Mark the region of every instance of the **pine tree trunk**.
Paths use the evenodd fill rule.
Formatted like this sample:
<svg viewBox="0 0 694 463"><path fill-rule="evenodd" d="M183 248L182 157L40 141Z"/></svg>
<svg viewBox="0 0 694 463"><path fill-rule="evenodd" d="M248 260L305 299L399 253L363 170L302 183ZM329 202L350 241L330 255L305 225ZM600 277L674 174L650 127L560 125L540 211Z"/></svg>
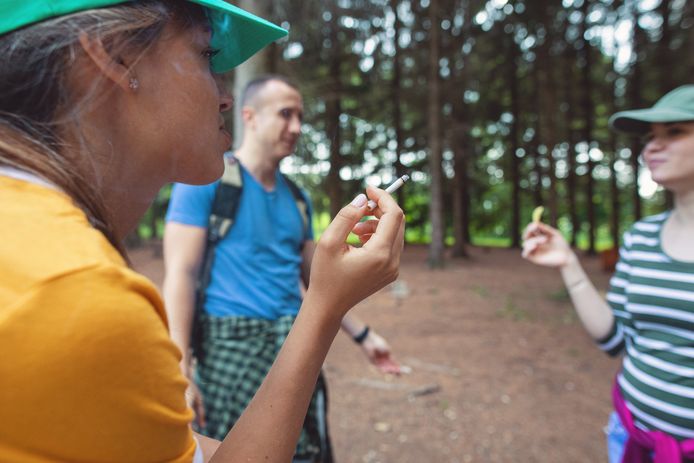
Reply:
<svg viewBox="0 0 694 463"><path fill-rule="evenodd" d="M542 134L541 121L539 117L535 117L532 121L534 124L535 135L528 145L528 149L533 163L532 172L535 178L535 182L532 186L533 207L541 206L544 202L542 184L544 175L541 163L541 156L539 152ZM540 107L540 81L538 77L537 67L535 67L530 76L532 79L532 103L536 109Z"/></svg>
<svg viewBox="0 0 694 463"><path fill-rule="evenodd" d="M563 96L564 100L569 107L565 114L566 139L568 143L567 160L567 177L566 182L568 209L569 218L571 225L570 243L573 248L577 243L577 235L580 228L577 211L577 189L578 181L576 173L576 135L573 125L574 118L577 112L577 106L575 100L575 94L574 90L575 86L574 73L576 59L576 55L572 47L567 44L566 51L566 55L564 59L562 77L564 82L563 91Z"/></svg>
<svg viewBox="0 0 694 463"><path fill-rule="evenodd" d="M538 51L536 64L539 102L538 113L538 127L541 131L538 137L540 143L546 147L548 190L546 197L546 205L549 221L552 226L557 227L558 212L557 208L556 175L554 157L554 149L557 143L557 137L556 116L557 112L556 95L556 85L553 75L554 64L550 53L553 37L551 11L549 2L543 0L542 11L542 22L545 26L546 34L543 42Z"/></svg>
<svg viewBox="0 0 694 463"><path fill-rule="evenodd" d="M460 35L453 49L454 55L449 58L454 63L462 61L462 65L453 66L456 73L452 80L453 87L451 91L453 106L453 126L450 143L454 153L454 175L452 187L452 207L454 242L451 252L452 257L469 257L465 246L469 243L469 192L468 155L469 145L467 141L467 133L469 129L467 121L469 116L466 112L466 106L464 100L464 89L467 88L465 57L457 52L469 38L471 22L469 15L467 16ZM459 5L459 11L469 11L469 0L462 0Z"/></svg>
<svg viewBox="0 0 694 463"><path fill-rule="evenodd" d="M634 29L632 42L633 46L634 62L632 66L632 75L627 89L629 105L634 109L641 108L642 104L641 94L642 76L640 58L646 38L642 29L638 25L639 13L635 2L632 11L634 25ZM639 181L640 169L639 159L641 148L640 142L635 139L631 144L631 157L630 159L634 177L632 195L634 215L634 221L640 220L642 216L642 201L639 190L640 188Z"/></svg>
<svg viewBox="0 0 694 463"><path fill-rule="evenodd" d="M255 78L263 74L269 73L271 68L269 64L272 57L273 56L270 49L266 47L242 64L234 69L233 90L234 98L236 102L241 102L241 94L246 85ZM228 127L233 125L233 133L234 147L238 148L241 144L243 132L243 126L240 114L241 109L240 104L236 104L233 112L229 111L225 117L233 119L234 121L226 120ZM270 0L241 0L237 3L239 7L261 17L265 18L270 16Z"/></svg>
<svg viewBox="0 0 694 463"><path fill-rule="evenodd" d="M331 25L330 41L332 49L330 54L329 77L330 84L326 98L326 132L330 145L330 166L327 178L326 188L330 203L330 216L334 218L343 206L342 182L339 173L343 163L340 150L341 144L340 116L342 111L341 106L341 53L338 33L339 23L337 19L339 17L336 10Z"/></svg>
<svg viewBox="0 0 694 463"><path fill-rule="evenodd" d="M663 70L671 69L674 64L672 57L672 52L670 47L672 39L672 29L670 25L671 9L671 0L661 0L660 6L657 9L663 20L661 38L658 44L658 52L656 55L656 68ZM674 74L671 72L660 72L660 95L663 95L676 87L673 81ZM674 207L674 197L671 191L666 190L665 195L665 208L669 210Z"/></svg>
<svg viewBox="0 0 694 463"><path fill-rule="evenodd" d="M588 25L588 13L590 10L591 1L585 0L581 8L583 15L582 29L584 65L582 71L582 86L584 90L583 105L584 126L583 139L585 143L589 144L592 142L593 128L594 108L592 100L592 81L591 77L592 67L592 51L590 43L585 37ZM594 199L595 181L593 177L594 162L589 156L587 165L588 169L586 176L586 202L588 226L588 254L593 255L596 250L596 232L597 228Z"/></svg>
<svg viewBox="0 0 694 463"><path fill-rule="evenodd" d="M430 221L432 229L429 257L429 265L433 268L442 268L444 261L444 231L443 208L443 186L441 132L440 82L439 73L440 41L439 6L439 0L431 0L429 7L430 32L429 55L428 133L429 151L429 162L431 181Z"/></svg>
<svg viewBox="0 0 694 463"><path fill-rule="evenodd" d="M510 173L509 177L512 183L511 212L511 246L518 249L521 245L521 213L522 207L521 203L520 166L520 159L518 158L519 142L519 134L521 111L520 92L517 66L518 52L517 46L510 35L507 41L509 49L507 53L508 59L508 68L507 72L508 82L508 86L510 90L510 102L513 119L511 124L509 136L510 140Z"/></svg>
<svg viewBox="0 0 694 463"><path fill-rule="evenodd" d="M394 16L394 35L393 39L394 45L393 68L393 77L391 83L391 91L393 111L393 126L395 131L396 153L396 158L394 164L396 177L400 177L406 173L405 168L402 163L400 157L402 149L403 138L402 119L402 114L400 102L401 98L401 67L400 60L401 50L399 45L401 24L398 14L398 8L399 0L390 0L390 6ZM404 208L404 189L401 189L396 192L398 203Z"/></svg>
<svg viewBox="0 0 694 463"><path fill-rule="evenodd" d="M567 162L568 166L567 183L568 205L571 228L570 242L571 246L575 248L577 244L577 237L581 227L578 213L577 194L579 179L576 172L576 157L578 153L576 147L576 135L574 130L571 126L574 117L573 110L576 106L572 104L570 106L571 110L567 112L567 137L569 146L567 154Z"/></svg>
<svg viewBox="0 0 694 463"><path fill-rule="evenodd" d="M612 239L613 247L618 248L620 243L620 239L621 235L620 230L620 204L619 191L617 182L615 164L618 159L616 138L613 132L611 132L609 145L611 150L610 171L610 187L611 209L611 225L610 230Z"/></svg>
<svg viewBox="0 0 694 463"><path fill-rule="evenodd" d="M610 187L611 209L611 223L610 230L612 241L612 247L615 249L619 248L621 239L620 226L621 209L620 204L620 193L617 180L616 164L619 159L617 138L614 131L610 129L609 136L609 145L611 153L610 168ZM609 101L610 113L613 114L617 111L616 97L617 91L616 84L610 90L607 100ZM616 48L618 44L616 36L613 42Z"/></svg>
<svg viewBox="0 0 694 463"><path fill-rule="evenodd" d="M453 138L454 166L455 170L453 182L453 189L452 193L453 199L453 220L454 236L455 240L452 249L452 257L469 257L465 245L468 241L467 225L468 225L466 218L468 205L466 200L467 196L467 185L469 184L467 158L466 152L467 148L466 139L466 125L462 116L458 116L454 122L454 128L452 131Z"/></svg>

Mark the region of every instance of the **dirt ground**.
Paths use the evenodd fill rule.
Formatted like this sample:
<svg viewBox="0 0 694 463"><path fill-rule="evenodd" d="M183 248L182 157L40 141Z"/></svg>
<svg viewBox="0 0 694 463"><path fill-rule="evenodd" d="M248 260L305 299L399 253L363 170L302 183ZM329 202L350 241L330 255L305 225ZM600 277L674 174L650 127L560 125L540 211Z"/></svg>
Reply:
<svg viewBox="0 0 694 463"><path fill-rule="evenodd" d="M556 271L527 264L515 250L472 248L470 260L449 260L446 269L433 272L426 267L427 248L407 247L399 280L353 310L388 340L398 360L412 371L398 378L386 377L368 364L358 348L345 335L339 335L324 364L330 388L330 423L337 463L522 462L607 462L603 429L611 409L609 394L612 379L620 363L601 353L584 332L575 315ZM150 248L133 251L132 257L135 267L160 285L163 271L161 259ZM597 258L583 258L587 271L601 290L606 289L609 275L600 270Z"/></svg>

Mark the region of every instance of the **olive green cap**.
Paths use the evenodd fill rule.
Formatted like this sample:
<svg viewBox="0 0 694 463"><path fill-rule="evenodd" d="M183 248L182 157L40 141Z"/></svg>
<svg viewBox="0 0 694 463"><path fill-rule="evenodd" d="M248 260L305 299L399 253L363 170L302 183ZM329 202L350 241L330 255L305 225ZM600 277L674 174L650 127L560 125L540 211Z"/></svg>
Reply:
<svg viewBox="0 0 694 463"><path fill-rule="evenodd" d="M668 123L677 122L694 121L694 85L684 85L673 90L662 97L651 108L623 111L614 114L609 120L610 127L621 132L638 135L647 133L650 129L651 124L656 123Z"/></svg>
<svg viewBox="0 0 694 463"><path fill-rule="evenodd" d="M211 46L221 51L211 59L214 72L226 72L245 61L262 48L278 39L287 35L287 31L267 21L222 0L187 0L205 7L212 30ZM19 29L44 20L91 9L107 7L127 3L127 0L0 0L0 35Z"/></svg>

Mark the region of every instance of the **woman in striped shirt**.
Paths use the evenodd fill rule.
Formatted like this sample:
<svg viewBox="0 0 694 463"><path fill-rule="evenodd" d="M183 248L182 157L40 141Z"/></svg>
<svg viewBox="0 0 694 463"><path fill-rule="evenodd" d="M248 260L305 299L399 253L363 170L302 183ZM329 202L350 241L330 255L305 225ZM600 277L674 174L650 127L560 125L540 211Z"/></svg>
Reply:
<svg viewBox="0 0 694 463"><path fill-rule="evenodd" d="M600 296L588 278L567 242L557 230L541 223L532 223L525 230L523 256L536 264L559 268L578 315L588 332L603 350L612 355L623 353L622 367L616 378L613 394L614 410L608 428L609 462L671 462L694 461L694 245L694 84L675 89L663 97L651 108L617 113L609 121L614 130L647 137L642 155L654 180L674 194L675 206L671 211L641 220L625 233L615 274L611 280L606 303Z"/></svg>

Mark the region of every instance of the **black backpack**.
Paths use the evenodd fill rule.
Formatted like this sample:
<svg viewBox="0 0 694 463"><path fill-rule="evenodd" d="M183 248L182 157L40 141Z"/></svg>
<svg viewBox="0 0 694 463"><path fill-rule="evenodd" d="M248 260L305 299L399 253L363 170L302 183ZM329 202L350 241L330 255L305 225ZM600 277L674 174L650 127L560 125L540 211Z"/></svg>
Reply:
<svg viewBox="0 0 694 463"><path fill-rule="evenodd" d="M232 228L240 201L243 188L243 179L240 165L235 157L228 154L225 158L225 168L224 173L216 190L208 223L205 249L195 289L195 310L191 341L194 356L198 355L202 335L200 327L200 316L203 312L204 308L206 290L210 283L216 247ZM304 232L309 228L308 205L305 198L296 184L283 174L282 175L294 198L304 226Z"/></svg>

